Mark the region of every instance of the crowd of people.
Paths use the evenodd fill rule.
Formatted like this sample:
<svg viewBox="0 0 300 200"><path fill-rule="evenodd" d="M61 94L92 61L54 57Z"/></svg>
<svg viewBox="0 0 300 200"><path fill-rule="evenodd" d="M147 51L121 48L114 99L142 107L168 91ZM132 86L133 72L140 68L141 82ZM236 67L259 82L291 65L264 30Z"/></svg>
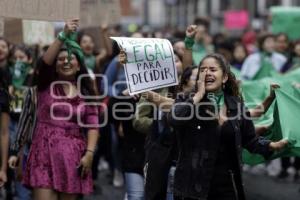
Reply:
<svg viewBox="0 0 300 200"><path fill-rule="evenodd" d="M0 73L1 153L0 186L5 188L7 200L16 198L22 200L77 200L100 189L97 183L99 161L106 160L112 175L112 183L116 188L125 185L125 200L175 200L179 199L240 200L245 199L242 176L243 171L242 150L247 149L250 153L261 154L266 160L270 159L275 151L280 151L288 146L289 141L282 138L272 141L264 137L264 133L268 130L268 126L254 125L252 118L264 115L276 98L275 91L280 85L271 83L269 94L262 103L248 110L240 89L242 81L253 81L291 72L300 69L300 41L290 41L286 33L274 34L260 30L247 29L241 37L231 37L222 32L212 36L209 32L209 21L204 18L198 18L184 32L176 31L161 31L145 32L141 29L133 33L122 33L119 27L102 26L99 37L101 48L96 50L95 39L89 34L79 29L79 20L68 20L51 45L42 47L30 47L23 44L14 44L0 37ZM157 37L170 39L173 47L179 85L146 92L138 95L129 96L123 64L127 62L126 50L121 48L108 37L125 35L129 37ZM278 178L289 177L288 168L292 166L296 171L294 178L298 180L300 171L300 158L285 157L280 159L282 165ZM300 89L299 83L294 83L293 87Z"/></svg>

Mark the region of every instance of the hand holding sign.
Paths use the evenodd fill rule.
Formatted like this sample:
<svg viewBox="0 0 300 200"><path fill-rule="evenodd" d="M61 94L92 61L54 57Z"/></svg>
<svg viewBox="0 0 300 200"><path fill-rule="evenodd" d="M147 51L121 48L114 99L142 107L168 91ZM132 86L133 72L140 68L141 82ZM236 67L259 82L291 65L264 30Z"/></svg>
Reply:
<svg viewBox="0 0 300 200"><path fill-rule="evenodd" d="M122 48L120 51L119 57L118 58L120 63L124 65L124 63L125 65L127 61L127 57L125 52Z"/></svg>

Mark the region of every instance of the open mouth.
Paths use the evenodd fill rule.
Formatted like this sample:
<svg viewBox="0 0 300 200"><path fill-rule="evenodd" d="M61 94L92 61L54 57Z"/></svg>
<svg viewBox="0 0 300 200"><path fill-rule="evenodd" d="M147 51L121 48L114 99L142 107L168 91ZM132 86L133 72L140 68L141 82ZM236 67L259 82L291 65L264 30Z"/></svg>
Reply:
<svg viewBox="0 0 300 200"><path fill-rule="evenodd" d="M86 47L85 50L87 52L91 52L93 49L90 47Z"/></svg>
<svg viewBox="0 0 300 200"><path fill-rule="evenodd" d="M210 85L214 83L215 81L215 79L210 77L205 79L205 83L206 85Z"/></svg>
<svg viewBox="0 0 300 200"><path fill-rule="evenodd" d="M68 71L72 70L72 66L68 64L66 66L65 64L62 68L63 71Z"/></svg>

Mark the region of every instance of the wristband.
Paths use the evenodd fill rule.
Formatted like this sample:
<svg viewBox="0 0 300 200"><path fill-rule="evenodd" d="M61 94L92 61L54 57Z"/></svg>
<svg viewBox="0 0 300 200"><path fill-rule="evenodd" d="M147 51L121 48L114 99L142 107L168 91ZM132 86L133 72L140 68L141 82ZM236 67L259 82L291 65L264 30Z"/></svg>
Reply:
<svg viewBox="0 0 300 200"><path fill-rule="evenodd" d="M190 37L185 37L184 44L185 42L185 48L191 50L194 44L194 39Z"/></svg>
<svg viewBox="0 0 300 200"><path fill-rule="evenodd" d="M67 37L64 31L63 31L59 32L59 33L57 37L60 41L65 42L67 38Z"/></svg>

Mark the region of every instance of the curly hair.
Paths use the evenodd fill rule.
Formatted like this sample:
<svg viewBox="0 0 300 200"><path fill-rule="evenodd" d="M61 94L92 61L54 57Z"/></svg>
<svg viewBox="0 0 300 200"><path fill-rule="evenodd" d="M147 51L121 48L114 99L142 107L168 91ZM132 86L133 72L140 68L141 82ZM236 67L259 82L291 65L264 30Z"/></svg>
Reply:
<svg viewBox="0 0 300 200"><path fill-rule="evenodd" d="M228 79L223 89L224 93L237 97L240 97L238 98L242 99L242 97L240 93L239 85L235 76L231 71L230 69L230 65L226 59L221 54L213 53L205 56L201 61L198 67L198 73L196 83L199 80L200 68L202 65L205 59L212 58L213 58L217 61L221 68L225 77L226 74L228 77ZM195 89L196 92L198 89L196 84Z"/></svg>

